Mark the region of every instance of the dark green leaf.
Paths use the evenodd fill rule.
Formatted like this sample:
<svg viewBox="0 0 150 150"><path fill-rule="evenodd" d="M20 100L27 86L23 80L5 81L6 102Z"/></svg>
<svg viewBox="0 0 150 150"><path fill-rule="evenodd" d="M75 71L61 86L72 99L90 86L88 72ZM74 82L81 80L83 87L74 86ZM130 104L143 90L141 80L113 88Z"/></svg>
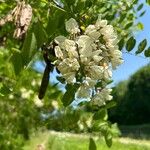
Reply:
<svg viewBox="0 0 150 150"><path fill-rule="evenodd" d="M85 3L85 7L91 7L92 5L92 1L90 0L86 0Z"/></svg>
<svg viewBox="0 0 150 150"><path fill-rule="evenodd" d="M60 76L56 76L56 79L63 84L65 83L65 79L64 78Z"/></svg>
<svg viewBox="0 0 150 150"><path fill-rule="evenodd" d="M66 13L59 10L55 10L51 16L49 18L48 23L46 29L47 36L48 34L49 36L50 37L56 33L58 29L63 28L64 28L64 22Z"/></svg>
<svg viewBox="0 0 150 150"><path fill-rule="evenodd" d="M85 6L85 1L78 1L76 6L76 10L75 11L79 13L80 12L83 10L84 10ZM87 8L88 8L88 7L87 6Z"/></svg>
<svg viewBox="0 0 150 150"><path fill-rule="evenodd" d="M46 43L46 40L47 36L43 26L41 23L41 22L38 21L38 22L33 25L34 32L37 42L37 47L40 48L45 41Z"/></svg>
<svg viewBox="0 0 150 150"><path fill-rule="evenodd" d="M3 84L0 88L0 94L4 96L12 92L11 91L9 88L8 86L7 88L7 86Z"/></svg>
<svg viewBox="0 0 150 150"><path fill-rule="evenodd" d="M93 138L90 138L89 141L89 150L97 150L96 144Z"/></svg>
<svg viewBox="0 0 150 150"><path fill-rule="evenodd" d="M68 6L69 7L75 3L75 0L65 0L65 1Z"/></svg>
<svg viewBox="0 0 150 150"><path fill-rule="evenodd" d="M148 49L144 51L144 54L146 57L150 57L150 46Z"/></svg>
<svg viewBox="0 0 150 150"><path fill-rule="evenodd" d="M129 53L135 46L136 42L136 41L133 36L129 38L126 44L126 48Z"/></svg>
<svg viewBox="0 0 150 150"><path fill-rule="evenodd" d="M133 19L134 21L134 15L135 14L131 13L127 16L127 19L132 21Z"/></svg>
<svg viewBox="0 0 150 150"><path fill-rule="evenodd" d="M103 108L101 109L97 112L94 114L93 119L96 120L107 120L108 116L107 111L107 109Z"/></svg>
<svg viewBox="0 0 150 150"><path fill-rule="evenodd" d="M137 4L138 2L138 0L134 0L133 4Z"/></svg>
<svg viewBox="0 0 150 150"><path fill-rule="evenodd" d="M16 76L20 74L20 73L23 68L22 57L21 53L15 51L13 54L13 57L12 55L11 59L14 69L14 71Z"/></svg>
<svg viewBox="0 0 150 150"><path fill-rule="evenodd" d="M122 13L124 14L121 14L119 21L120 24L126 17L127 13Z"/></svg>
<svg viewBox="0 0 150 150"><path fill-rule="evenodd" d="M119 44L119 50L123 50L122 49L124 45L124 38L123 38L119 41L118 46Z"/></svg>
<svg viewBox="0 0 150 150"><path fill-rule="evenodd" d="M146 3L150 5L150 0L146 0Z"/></svg>
<svg viewBox="0 0 150 150"><path fill-rule="evenodd" d="M136 54L138 54L142 52L145 48L147 44L147 40L145 38L143 41L142 40L138 46L138 51L137 49Z"/></svg>
<svg viewBox="0 0 150 150"><path fill-rule="evenodd" d="M98 81L96 85L97 88L102 86L102 81Z"/></svg>
<svg viewBox="0 0 150 150"><path fill-rule="evenodd" d="M126 24L124 29L126 29L130 28L133 24L133 22L130 22Z"/></svg>
<svg viewBox="0 0 150 150"><path fill-rule="evenodd" d="M146 10L142 12L139 16L142 17L146 12Z"/></svg>
<svg viewBox="0 0 150 150"><path fill-rule="evenodd" d="M79 85L75 84L74 85L70 84L67 84L66 87L66 91L64 95L63 96L62 100L63 104L65 107L69 105L73 102L75 95L76 92L79 87Z"/></svg>
<svg viewBox="0 0 150 150"><path fill-rule="evenodd" d="M92 131L100 132L104 135L106 131L107 125L108 125L106 121L102 120L94 120L92 126Z"/></svg>
<svg viewBox="0 0 150 150"><path fill-rule="evenodd" d="M24 42L21 54L22 54L23 64L23 66L27 66L32 59L35 54L37 50L37 43L36 38L34 33L30 30L27 35Z"/></svg>
<svg viewBox="0 0 150 150"><path fill-rule="evenodd" d="M112 134L110 132L106 132L105 137L104 135L106 143L108 147L111 147L112 145Z"/></svg>
<svg viewBox="0 0 150 150"><path fill-rule="evenodd" d="M143 8L144 4L142 3L138 6L137 11L139 11Z"/></svg>
<svg viewBox="0 0 150 150"><path fill-rule="evenodd" d="M105 107L107 109L111 108L115 106L116 106L117 103L115 101L111 101L107 103Z"/></svg>

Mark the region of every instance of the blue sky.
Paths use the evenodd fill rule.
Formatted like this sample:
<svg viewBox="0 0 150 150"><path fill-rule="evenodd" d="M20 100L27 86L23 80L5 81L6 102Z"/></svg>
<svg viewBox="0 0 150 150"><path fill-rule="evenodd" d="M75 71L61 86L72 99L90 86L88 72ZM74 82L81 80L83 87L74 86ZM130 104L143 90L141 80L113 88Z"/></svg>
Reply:
<svg viewBox="0 0 150 150"><path fill-rule="evenodd" d="M124 62L120 67L119 65L118 69L113 72L113 76L114 84L117 84L119 81L128 79L129 77L141 67L149 63L150 63L150 58L146 58L142 55L139 55L137 56L133 54L133 55L125 53L123 53L123 56ZM136 38L137 42L138 43L144 39L145 37L148 41L148 47L150 44L150 6L145 6L143 10L146 9L146 14L144 16L137 20L143 23L144 25L144 30L136 34ZM137 48L136 46L134 50L138 49ZM134 53L133 51L132 53Z"/></svg>

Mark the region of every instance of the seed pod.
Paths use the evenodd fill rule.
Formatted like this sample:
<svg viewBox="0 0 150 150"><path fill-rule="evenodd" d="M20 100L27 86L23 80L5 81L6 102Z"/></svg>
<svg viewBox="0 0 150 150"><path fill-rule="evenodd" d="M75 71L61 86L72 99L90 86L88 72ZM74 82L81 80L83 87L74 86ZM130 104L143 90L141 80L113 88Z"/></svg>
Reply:
<svg viewBox="0 0 150 150"><path fill-rule="evenodd" d="M25 4L24 0L23 2L18 2L17 6L4 17L5 18L0 19L0 26L2 26L6 24L8 22L14 22L14 23L16 27L15 31L14 32L14 38L22 38L23 36L27 31L29 27L32 17L32 8L29 4Z"/></svg>
<svg viewBox="0 0 150 150"><path fill-rule="evenodd" d="M27 31L29 27L32 17L32 8L29 4L25 4L25 2L21 2L19 3L18 3L16 11L14 13L14 23L16 26L16 28L14 32L14 37L17 38L22 38L22 37Z"/></svg>
<svg viewBox="0 0 150 150"><path fill-rule="evenodd" d="M39 95L38 94L39 99L41 99L45 96L46 90L48 86L50 76L49 76L51 68L49 67L51 66L46 65L46 68L45 68L42 80L40 88Z"/></svg>

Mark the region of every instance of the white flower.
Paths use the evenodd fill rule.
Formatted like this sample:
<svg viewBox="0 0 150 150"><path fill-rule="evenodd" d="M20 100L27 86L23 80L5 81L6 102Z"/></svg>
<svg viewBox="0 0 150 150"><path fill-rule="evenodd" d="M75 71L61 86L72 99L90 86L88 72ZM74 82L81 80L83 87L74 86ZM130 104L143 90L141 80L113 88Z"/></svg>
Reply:
<svg viewBox="0 0 150 150"><path fill-rule="evenodd" d="M85 121L87 122L85 122L88 128L91 128L92 124L92 118L90 118L92 117L88 118L88 120Z"/></svg>
<svg viewBox="0 0 150 150"><path fill-rule="evenodd" d="M110 95L112 91L113 90L109 88L105 88L98 94L101 94L105 99L106 100L110 101L110 99L111 101L113 97Z"/></svg>
<svg viewBox="0 0 150 150"><path fill-rule="evenodd" d="M75 19L72 18L67 21L66 22L66 29L69 33L74 34L78 34L76 33L80 32L78 24Z"/></svg>
<svg viewBox="0 0 150 150"><path fill-rule="evenodd" d="M87 72L87 76L91 78L92 79L97 80L102 79L103 75L104 68L102 66L92 65L90 66L86 66L85 69Z"/></svg>
<svg viewBox="0 0 150 150"><path fill-rule="evenodd" d="M81 35L78 40L77 42L79 50L80 56L82 58L86 57L90 57L92 53L93 47L92 46L93 42L91 38L89 36L85 35Z"/></svg>
<svg viewBox="0 0 150 150"><path fill-rule="evenodd" d="M114 38L115 34L114 35L114 30L112 25L108 25L106 26L100 30L101 34L102 34L106 37L105 38L107 37L108 38Z"/></svg>
<svg viewBox="0 0 150 150"><path fill-rule="evenodd" d="M124 62L121 58L112 58L111 60L112 68L115 69L116 69L116 67Z"/></svg>
<svg viewBox="0 0 150 150"><path fill-rule="evenodd" d="M118 50L118 46L116 45L114 45L108 42L109 43L106 43L107 48L111 51Z"/></svg>
<svg viewBox="0 0 150 150"><path fill-rule="evenodd" d="M79 88L77 92L77 98L90 98L91 94L91 88L94 88L95 84L96 86L97 81L90 78L91 77L86 77L85 79Z"/></svg>
<svg viewBox="0 0 150 150"><path fill-rule="evenodd" d="M33 86L37 85L36 84L36 80L32 79L34 80L31 82L32 87Z"/></svg>
<svg viewBox="0 0 150 150"><path fill-rule="evenodd" d="M82 131L84 128L84 126L80 120L76 123L78 124L80 130Z"/></svg>
<svg viewBox="0 0 150 150"><path fill-rule="evenodd" d="M107 20L102 20L100 15L99 15L95 25L97 29L101 29L99 28L104 27L107 25Z"/></svg>
<svg viewBox="0 0 150 150"><path fill-rule="evenodd" d="M103 75L105 79L110 79L112 76L112 72L110 68L108 68L104 70L104 75Z"/></svg>
<svg viewBox="0 0 150 150"><path fill-rule="evenodd" d="M122 56L122 52L119 50L113 50L115 51L110 51L111 59L112 68L115 69L116 69L117 66L123 63Z"/></svg>
<svg viewBox="0 0 150 150"><path fill-rule="evenodd" d="M40 108L41 106L42 108L44 104L43 103L38 97L37 95L35 96L34 97L33 101L36 106Z"/></svg>
<svg viewBox="0 0 150 150"><path fill-rule="evenodd" d="M112 100L113 97L110 95L112 90L112 89L105 88L103 89L99 92L100 93L95 94L92 100L93 104L95 104L99 106L105 105L106 103L106 101L108 101Z"/></svg>
<svg viewBox="0 0 150 150"><path fill-rule="evenodd" d="M89 98L90 96L90 91L89 87L88 87L83 83L79 88L77 92L77 98Z"/></svg>
<svg viewBox="0 0 150 150"><path fill-rule="evenodd" d="M78 71L78 70L80 66L77 60L78 59L73 58L75 59L71 59L67 58L63 60L58 66L59 71L63 74L67 73L71 71Z"/></svg>
<svg viewBox="0 0 150 150"><path fill-rule="evenodd" d="M20 91L21 93L21 97L24 99L30 98L31 94L35 93L31 90L28 90L24 88L21 88Z"/></svg>
<svg viewBox="0 0 150 150"><path fill-rule="evenodd" d="M62 62L61 61L57 67L58 69L62 74L65 79L69 82L73 82L75 77L75 75L78 70L80 66L78 61L76 60L78 59L72 58L73 59L68 58L64 59Z"/></svg>
<svg viewBox="0 0 150 150"><path fill-rule="evenodd" d="M78 54L76 50L76 43L72 40L65 39L67 40L64 41L65 49L68 53L69 58L75 58L73 57L78 58Z"/></svg>
<svg viewBox="0 0 150 150"><path fill-rule="evenodd" d="M94 62L97 63L99 62L104 58L101 56L94 55L93 58Z"/></svg>
<svg viewBox="0 0 150 150"><path fill-rule="evenodd" d="M77 41L78 47L80 48L84 47L88 45L88 46L92 44L93 42L93 41L89 36L85 35L81 35L81 37L80 35Z"/></svg>
<svg viewBox="0 0 150 150"><path fill-rule="evenodd" d="M59 46L55 46L54 50L55 52L56 57L60 59L63 59L63 54Z"/></svg>
<svg viewBox="0 0 150 150"><path fill-rule="evenodd" d="M52 103L51 103L54 108L57 109L59 108L59 105L57 101L55 100L53 100Z"/></svg>
<svg viewBox="0 0 150 150"><path fill-rule="evenodd" d="M58 44L61 49L64 49L65 48L64 43L64 42L66 39L66 37L62 36L57 36L54 40L56 44Z"/></svg>
<svg viewBox="0 0 150 150"><path fill-rule="evenodd" d="M12 94L10 94L9 97L9 99L14 99L14 95Z"/></svg>
<svg viewBox="0 0 150 150"><path fill-rule="evenodd" d="M86 77L85 82L87 86L87 87L92 88L96 85L97 81L90 78L91 77Z"/></svg>
<svg viewBox="0 0 150 150"><path fill-rule="evenodd" d="M76 72L69 72L64 74L63 75L63 76L66 80L67 83L74 83L75 81L75 76Z"/></svg>
<svg viewBox="0 0 150 150"><path fill-rule="evenodd" d="M86 28L85 33L85 34L92 38L92 39L97 40L100 36L100 32L97 31L95 26L94 25L90 25Z"/></svg>
<svg viewBox="0 0 150 150"><path fill-rule="evenodd" d="M105 105L106 101L111 100L112 96L110 95L111 89L107 89L105 85L101 91L94 88L99 80L104 82L112 77L112 69L114 69L123 62L122 57L122 53L118 49L118 39L117 34L114 30L113 26L107 24L107 20L102 20L100 14L95 24L87 26L83 34L77 34L80 32L78 24L73 18L69 19L66 23L66 29L69 33L69 37L60 36L56 37L55 42L59 45L54 48L57 59L54 63L65 79L67 83L74 83L78 81L81 84L76 94L76 98L83 98L92 99L93 104L100 106ZM105 41L101 43L101 37ZM80 77L80 81L75 78Z"/></svg>

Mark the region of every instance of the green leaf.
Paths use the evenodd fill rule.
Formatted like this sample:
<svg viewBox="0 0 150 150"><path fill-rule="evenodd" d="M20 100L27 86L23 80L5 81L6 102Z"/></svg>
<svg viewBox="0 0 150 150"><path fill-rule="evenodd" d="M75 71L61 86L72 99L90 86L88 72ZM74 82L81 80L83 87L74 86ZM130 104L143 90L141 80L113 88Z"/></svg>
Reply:
<svg viewBox="0 0 150 150"><path fill-rule="evenodd" d="M145 48L147 44L147 40L145 38L143 41L142 40L138 46L138 51L137 49L136 54L138 54L142 52Z"/></svg>
<svg viewBox="0 0 150 150"><path fill-rule="evenodd" d="M124 13L122 14L121 15L119 21L120 24L126 17L127 13L122 12Z"/></svg>
<svg viewBox="0 0 150 150"><path fill-rule="evenodd" d="M150 57L150 46L148 49L144 51L144 54L146 57Z"/></svg>
<svg viewBox="0 0 150 150"><path fill-rule="evenodd" d="M21 53L23 61L23 66L27 66L32 59L35 54L37 50L37 43L36 38L34 33L30 30L27 34L26 38L25 39Z"/></svg>
<svg viewBox="0 0 150 150"><path fill-rule="evenodd" d="M0 88L0 92L1 96L4 96L9 94L10 92L11 94L11 89L10 91L9 87L7 87L4 83Z"/></svg>
<svg viewBox="0 0 150 150"><path fill-rule="evenodd" d="M33 26L33 31L35 35L37 42L37 48L40 48L43 44L45 41L46 43L47 35L43 26L39 20L38 22L36 22Z"/></svg>
<svg viewBox="0 0 150 150"><path fill-rule="evenodd" d="M143 30L144 28L144 26L140 21L137 25L137 26L139 30Z"/></svg>
<svg viewBox="0 0 150 150"><path fill-rule="evenodd" d="M146 10L142 12L139 16L142 17L146 12Z"/></svg>
<svg viewBox="0 0 150 150"><path fill-rule="evenodd" d="M65 28L64 24L65 25L64 21L65 23L66 13L59 10L54 10L53 13L49 18L48 23L46 28L46 32L49 37L55 36L54 35L55 33L61 29L59 28Z"/></svg>
<svg viewBox="0 0 150 150"><path fill-rule="evenodd" d="M111 101L107 103L105 107L107 109L109 109L116 106L118 104L114 101Z"/></svg>
<svg viewBox="0 0 150 150"><path fill-rule="evenodd" d="M134 0L133 4L137 4L138 2L138 0Z"/></svg>
<svg viewBox="0 0 150 150"><path fill-rule="evenodd" d="M95 142L93 138L90 138L89 141L89 150L97 150L97 147Z"/></svg>
<svg viewBox="0 0 150 150"><path fill-rule="evenodd" d="M133 22L130 22L126 24L124 29L126 29L130 28L133 24Z"/></svg>
<svg viewBox="0 0 150 150"><path fill-rule="evenodd" d="M69 8L72 4L73 6L75 2L75 0L65 0L65 1Z"/></svg>
<svg viewBox="0 0 150 150"><path fill-rule="evenodd" d="M56 76L56 78L60 83L65 84L65 79L64 78L60 76Z"/></svg>
<svg viewBox="0 0 150 150"><path fill-rule="evenodd" d="M75 6L75 11L79 13L79 12L84 11L86 3L85 5L85 2L87 1L78 1L76 7ZM88 8L88 7L87 6L87 8Z"/></svg>
<svg viewBox="0 0 150 150"><path fill-rule="evenodd" d="M150 0L146 0L146 2L149 6L150 4Z"/></svg>
<svg viewBox="0 0 150 150"><path fill-rule="evenodd" d="M105 137L104 135L106 143L108 147L111 147L112 145L112 134L110 132L106 132Z"/></svg>
<svg viewBox="0 0 150 150"><path fill-rule="evenodd" d="M11 59L11 61L13 65L14 71L16 76L19 75L23 68L22 56L21 53L19 53L15 51L12 56Z"/></svg>
<svg viewBox="0 0 150 150"><path fill-rule="evenodd" d="M92 131L100 132L104 135L105 132L108 125L108 123L106 121L102 120L93 120L92 129Z"/></svg>
<svg viewBox="0 0 150 150"><path fill-rule="evenodd" d="M139 11L143 8L144 4L142 3L138 6L137 11Z"/></svg>
<svg viewBox="0 0 150 150"><path fill-rule="evenodd" d="M107 109L103 108L101 109L97 112L94 114L93 119L96 120L107 120L108 116L107 111Z"/></svg>
<svg viewBox="0 0 150 150"><path fill-rule="evenodd" d="M135 47L136 41L133 36L129 38L126 44L126 50L129 52Z"/></svg>
<svg viewBox="0 0 150 150"><path fill-rule="evenodd" d="M75 95L76 92L79 87L79 85L75 84L74 85L70 84L67 84L66 87L66 91L64 95L63 96L62 100L63 104L65 107L69 105L73 102Z"/></svg>
<svg viewBox="0 0 150 150"><path fill-rule="evenodd" d="M119 47L119 51L120 49L121 51L124 46L124 38L123 38L119 41L118 45Z"/></svg>

